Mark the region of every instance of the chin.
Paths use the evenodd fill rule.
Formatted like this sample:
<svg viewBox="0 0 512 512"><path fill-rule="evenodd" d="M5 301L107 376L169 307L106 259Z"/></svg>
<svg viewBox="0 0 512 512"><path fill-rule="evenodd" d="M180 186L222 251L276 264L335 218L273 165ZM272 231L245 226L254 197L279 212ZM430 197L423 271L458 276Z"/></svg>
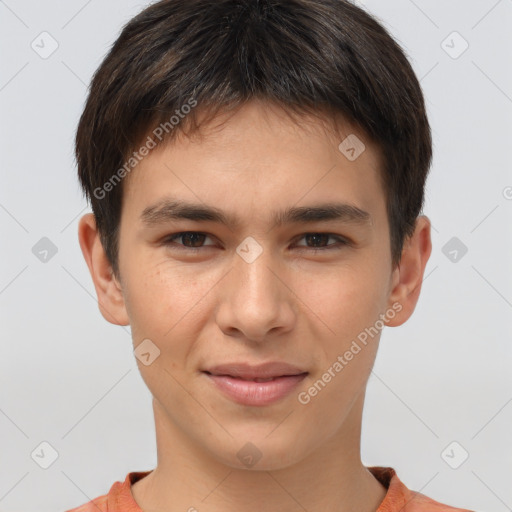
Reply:
<svg viewBox="0 0 512 512"><path fill-rule="evenodd" d="M291 441L295 436L279 437L277 436L272 440L264 438L268 433L268 429L265 434L253 441L248 440L245 436L241 439L236 437L227 452L219 453L217 444L213 453L215 457L223 464L237 470L262 471L273 471L285 469L297 463L305 457L305 452L301 458L301 453L296 444Z"/></svg>

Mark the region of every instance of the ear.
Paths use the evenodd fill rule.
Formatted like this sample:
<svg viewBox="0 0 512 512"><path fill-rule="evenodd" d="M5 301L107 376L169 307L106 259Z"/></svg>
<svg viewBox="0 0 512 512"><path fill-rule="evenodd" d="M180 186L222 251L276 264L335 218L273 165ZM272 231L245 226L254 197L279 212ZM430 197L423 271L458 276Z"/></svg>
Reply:
<svg viewBox="0 0 512 512"><path fill-rule="evenodd" d="M80 246L94 283L98 299L98 303L101 314L108 322L118 325L129 325L129 319L125 305L124 295L121 287L118 281L113 274L112 267L107 257L100 240L99 232L97 231L95 218L93 213L89 213L80 218L78 232Z"/></svg>
<svg viewBox="0 0 512 512"><path fill-rule="evenodd" d="M392 327L401 325L407 321L414 311L420 294L425 268L431 253L432 248L431 237L431 226L429 218L422 215L417 218L415 230L412 236L405 241L399 265L393 270L390 296L388 300L388 306L391 307L395 304L394 308L397 313L393 318L386 321L386 325ZM397 305L401 305L401 310Z"/></svg>

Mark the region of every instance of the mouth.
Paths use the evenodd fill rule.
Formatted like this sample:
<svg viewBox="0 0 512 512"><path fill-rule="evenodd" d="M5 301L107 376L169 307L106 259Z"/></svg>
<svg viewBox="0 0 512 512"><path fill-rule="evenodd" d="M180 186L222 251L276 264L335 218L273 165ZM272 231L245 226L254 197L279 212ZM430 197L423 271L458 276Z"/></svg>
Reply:
<svg viewBox="0 0 512 512"><path fill-rule="evenodd" d="M268 405L286 397L309 373L301 368L285 363L274 362L257 366L253 366L245 363L239 363L216 366L202 372L214 385L216 389L222 392L224 396L242 405L259 406Z"/></svg>
<svg viewBox="0 0 512 512"><path fill-rule="evenodd" d="M258 383L274 381L281 378L286 377L294 377L300 375L306 375L306 373L294 375L282 375L266 378L261 378L257 377L253 378L247 378L225 374L213 374L207 371L205 371L206 374L216 377L229 377L229 378Z"/></svg>

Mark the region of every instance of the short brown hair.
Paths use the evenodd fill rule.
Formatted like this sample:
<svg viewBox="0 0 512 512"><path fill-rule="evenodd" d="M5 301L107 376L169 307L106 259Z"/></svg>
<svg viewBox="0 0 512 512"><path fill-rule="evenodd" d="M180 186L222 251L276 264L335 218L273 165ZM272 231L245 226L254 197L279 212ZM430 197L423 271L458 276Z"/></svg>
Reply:
<svg viewBox="0 0 512 512"><path fill-rule="evenodd" d="M379 146L383 161L381 176L386 196L393 266L399 263L404 241L413 233L416 220L423 206L425 183L432 159L432 139L420 85L403 50L380 23L364 10L345 0L162 0L148 7L127 23L94 75L76 134L75 148L80 184L92 207L103 246L114 273L118 276L118 236L122 204L123 176L128 172L126 160L137 145L154 127L164 124L193 99L198 106L187 114L186 121L163 133L162 140L169 140L188 126L197 129L197 112L203 107L214 113L235 109L251 99L265 99L294 113L340 115L357 126ZM112 181L118 169L119 187Z"/></svg>

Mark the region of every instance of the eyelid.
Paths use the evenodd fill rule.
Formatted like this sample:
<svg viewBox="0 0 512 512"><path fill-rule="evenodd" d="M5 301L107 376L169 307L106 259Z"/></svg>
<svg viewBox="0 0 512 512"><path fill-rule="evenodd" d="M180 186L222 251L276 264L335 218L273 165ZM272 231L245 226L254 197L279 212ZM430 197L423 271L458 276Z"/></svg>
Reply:
<svg viewBox="0 0 512 512"><path fill-rule="evenodd" d="M296 237L295 241L301 240L308 235L325 235L336 240L338 244L346 245L350 244L349 240L342 236L333 233L325 232L318 232L312 231L314 232L306 232ZM319 250L326 249L332 246L334 248L339 246L336 244L330 244L324 247L307 247L306 245L298 246L310 250Z"/></svg>
<svg viewBox="0 0 512 512"><path fill-rule="evenodd" d="M185 245L175 242L174 240L181 238L183 235L188 234L204 235L204 236L213 240L215 237L204 232L196 231L182 231L180 232L172 233L163 238L162 244L165 245L173 244L180 249L191 251L196 251L205 247L211 247L215 244L204 245L201 247L186 247Z"/></svg>

